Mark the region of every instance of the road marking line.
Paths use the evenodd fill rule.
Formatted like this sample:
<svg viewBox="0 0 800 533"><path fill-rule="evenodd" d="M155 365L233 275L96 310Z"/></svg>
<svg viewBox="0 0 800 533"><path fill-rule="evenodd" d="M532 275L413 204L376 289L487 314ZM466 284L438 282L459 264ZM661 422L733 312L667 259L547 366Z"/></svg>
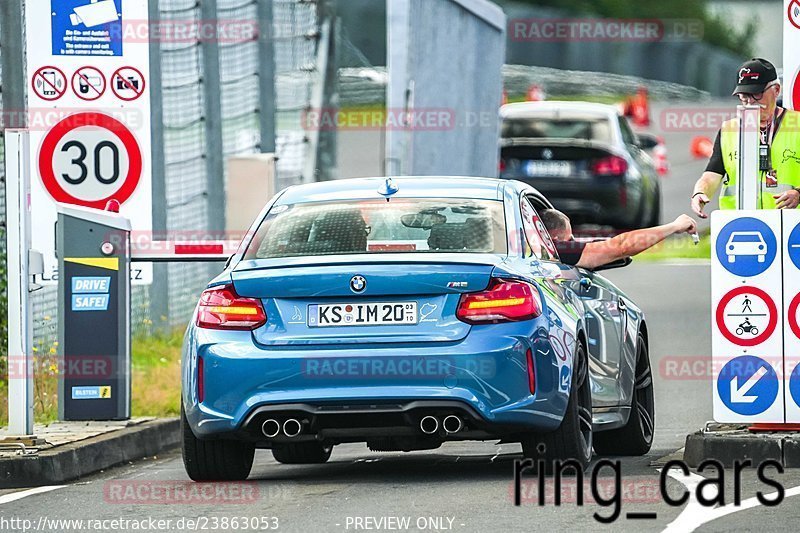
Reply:
<svg viewBox="0 0 800 533"><path fill-rule="evenodd" d="M58 489L66 487L66 485L60 485L56 486L46 486L34 488L1 496L0 497L0 505L13 502L26 497L48 492Z"/></svg>
<svg viewBox="0 0 800 533"><path fill-rule="evenodd" d="M664 529L662 533L691 533L701 526L712 521L736 512L757 507L761 505L756 496L743 500L740 505L729 504L711 509L700 504L696 497L696 486L706 478L694 473L684 476L680 469L676 468L668 472L669 476L683 484L690 493L689 500L686 506L679 516ZM784 498L800 495L800 486L786 489ZM774 492L761 496L770 499L774 499L778 493Z"/></svg>

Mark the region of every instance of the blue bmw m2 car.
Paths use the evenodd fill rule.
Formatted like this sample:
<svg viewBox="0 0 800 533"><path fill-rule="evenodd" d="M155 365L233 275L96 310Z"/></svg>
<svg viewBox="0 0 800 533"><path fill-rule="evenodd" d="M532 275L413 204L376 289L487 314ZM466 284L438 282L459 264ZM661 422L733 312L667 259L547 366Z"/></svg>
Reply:
<svg viewBox="0 0 800 533"><path fill-rule="evenodd" d="M484 178L444 177L405 177L340 180L292 187L280 192L263 210L237 253L203 293L185 336L182 371L183 458L188 475L195 480L236 480L248 478L256 448L269 448L280 463L324 463L339 443L364 442L373 452L435 449L447 441L478 440L521 442L524 456L548 461L570 459L585 468L595 450L598 454L631 455L648 452L654 432L653 394L644 315L630 299L600 274L560 264L556 249L536 212L552 206L539 192L522 182Z"/></svg>

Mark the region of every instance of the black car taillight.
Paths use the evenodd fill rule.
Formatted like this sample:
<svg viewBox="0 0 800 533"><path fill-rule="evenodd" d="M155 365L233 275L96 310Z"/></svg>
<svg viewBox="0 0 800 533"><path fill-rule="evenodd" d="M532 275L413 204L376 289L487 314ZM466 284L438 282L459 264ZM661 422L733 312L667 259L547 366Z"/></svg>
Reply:
<svg viewBox="0 0 800 533"><path fill-rule="evenodd" d="M537 289L526 282L493 278L485 291L463 294L460 299L456 314L458 319L469 324L496 323L528 320L540 316L542 312L542 306Z"/></svg>
<svg viewBox="0 0 800 533"><path fill-rule="evenodd" d="M241 297L237 295L232 285L225 285L207 289L202 293L199 304L196 325L201 328L231 330L253 330L265 324L267 318L261 302L257 299Z"/></svg>
<svg viewBox="0 0 800 533"><path fill-rule="evenodd" d="M628 163L624 158L615 155L611 155L595 160L591 163L591 170L593 174L600 176L613 176L624 175L628 169Z"/></svg>

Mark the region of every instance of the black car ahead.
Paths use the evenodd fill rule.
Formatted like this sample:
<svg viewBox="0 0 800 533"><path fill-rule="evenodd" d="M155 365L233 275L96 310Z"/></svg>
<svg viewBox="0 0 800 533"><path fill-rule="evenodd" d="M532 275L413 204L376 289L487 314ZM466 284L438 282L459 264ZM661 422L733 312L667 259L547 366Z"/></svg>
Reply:
<svg viewBox="0 0 800 533"><path fill-rule="evenodd" d="M535 187L551 200L555 207L567 214L575 225L591 224L623 230L659 225L660 220L661 193L659 179L651 158L645 150L653 147L655 142L652 136L636 136L625 119L613 106L584 102L546 101L509 104L501 107L500 177L523 181Z"/></svg>

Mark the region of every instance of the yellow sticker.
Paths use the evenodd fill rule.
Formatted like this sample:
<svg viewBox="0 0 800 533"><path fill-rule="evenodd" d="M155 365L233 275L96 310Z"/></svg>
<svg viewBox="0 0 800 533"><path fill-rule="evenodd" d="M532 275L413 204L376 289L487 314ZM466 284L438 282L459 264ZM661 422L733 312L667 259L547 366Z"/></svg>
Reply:
<svg viewBox="0 0 800 533"><path fill-rule="evenodd" d="M101 386L99 387L100 391L100 398L106 399L111 398L111 386Z"/></svg>
<svg viewBox="0 0 800 533"><path fill-rule="evenodd" d="M104 269L118 271L119 269L119 257L113 257L111 258L64 258L65 262L96 267Z"/></svg>

